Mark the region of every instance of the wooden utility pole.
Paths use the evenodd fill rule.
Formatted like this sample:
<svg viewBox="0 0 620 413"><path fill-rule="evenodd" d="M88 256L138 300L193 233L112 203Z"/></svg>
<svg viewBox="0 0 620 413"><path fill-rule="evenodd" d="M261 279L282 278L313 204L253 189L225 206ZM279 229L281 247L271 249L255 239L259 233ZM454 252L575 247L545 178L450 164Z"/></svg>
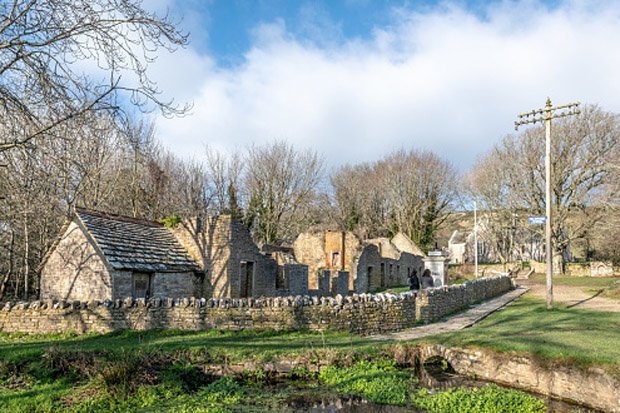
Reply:
<svg viewBox="0 0 620 413"><path fill-rule="evenodd" d="M477 205L475 201L474 204L474 240L475 268L475 277L478 278L478 247L477 226Z"/></svg>
<svg viewBox="0 0 620 413"><path fill-rule="evenodd" d="M518 115L519 121L515 121L515 131L519 126L527 124L533 124L545 121L546 132L545 169L546 193L546 261L546 303L549 310L553 308L553 279L552 281L553 267L552 232L552 223L551 172L551 120L553 119L580 114L579 106L579 102L558 106L552 106L550 98L548 97L544 108L535 110ZM562 111L558 113L553 113L557 111Z"/></svg>

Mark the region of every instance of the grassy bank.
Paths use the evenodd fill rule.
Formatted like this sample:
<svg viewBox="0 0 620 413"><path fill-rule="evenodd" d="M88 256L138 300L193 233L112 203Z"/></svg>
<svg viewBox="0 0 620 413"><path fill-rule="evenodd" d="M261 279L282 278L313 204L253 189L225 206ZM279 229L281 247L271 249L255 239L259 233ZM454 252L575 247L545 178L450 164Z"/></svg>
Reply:
<svg viewBox="0 0 620 413"><path fill-rule="evenodd" d="M420 340L427 342L434 342L452 346L477 346L504 352L510 351L530 353L553 362L584 365L600 365L620 372L620 313L591 311L559 306L551 311L546 310L544 302L527 294L503 310L493 314L478 324L470 328L453 333L443 334Z"/></svg>
<svg viewBox="0 0 620 413"><path fill-rule="evenodd" d="M234 376L219 377L205 373L198 361L178 357L179 353L171 352L145 353L139 350L122 353L93 352L89 353L59 352L53 350L45 353L38 362L23 363L18 370L5 365L0 372L0 411L21 412L190 412L240 412L295 411L301 406L332 399L358 397L378 404L403 405L406 412L415 408L433 412L545 412L544 403L535 397L517 391L490 386L479 389L458 389L436 393L420 388L411 370L399 367L389 355L378 353L371 355L347 351L318 373L302 369L294 370L287 377L277 379L264 370L245 371Z"/></svg>

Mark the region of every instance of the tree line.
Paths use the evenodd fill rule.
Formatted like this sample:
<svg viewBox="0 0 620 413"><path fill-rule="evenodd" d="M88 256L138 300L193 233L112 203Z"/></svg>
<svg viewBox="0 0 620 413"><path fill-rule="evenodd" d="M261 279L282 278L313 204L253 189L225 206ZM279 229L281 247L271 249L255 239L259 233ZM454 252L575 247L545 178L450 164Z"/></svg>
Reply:
<svg viewBox="0 0 620 413"><path fill-rule="evenodd" d="M402 230L424 249L433 248L439 230L453 210L469 209L475 200L489 221L485 235L502 260L515 259L512 241L527 214L542 214L544 207L543 129L534 127L504 138L466 173L459 173L449 161L430 151L400 149L371 162L342 166L328 172L319 152L300 149L280 140L226 154L206 147L204 153L190 160L178 157L158 143L155 127L144 114L155 109L169 116L186 114L190 106L165 99L149 76L149 66L159 53L186 46L188 38L168 16L159 16L146 10L135 0L16 0L0 3L0 183L0 297L30 297L37 292L39 264L75 205L152 220L174 217L203 216L226 213L242 220L258 243L287 243L307 228L337 228L354 232L363 238L390 236ZM554 239L558 255L584 239L593 258L620 257L618 206L620 190L618 115L589 105L579 117L554 122Z"/></svg>
<svg viewBox="0 0 620 413"><path fill-rule="evenodd" d="M53 133L35 137L30 143L1 153L0 162L8 166L0 170L0 241L0 293L22 297L37 292L37 266L75 205L152 220L175 216L182 217L230 214L244 223L258 243L290 243L302 230L331 228L352 231L363 238L389 237L402 230L425 250L434 248L438 230L452 211L466 209L475 200L489 224L481 236L489 240L502 261L515 260L513 240L515 232L524 227L527 215L544 214L544 129L531 128L516 135L508 135L477 161L470 171L459 174L449 161L429 151L397 150L376 161L342 166L328 173L320 154L313 150L300 150L285 141L274 141L226 154L206 147L203 155L187 160L173 154L158 142L154 125L140 116L129 117L90 112L73 118L55 128ZM587 240L599 259L617 257L619 174L619 116L589 105L579 117L555 122L553 151L554 237L558 254L578 240Z"/></svg>
<svg viewBox="0 0 620 413"><path fill-rule="evenodd" d="M402 230L424 245L432 243L435 230L445 218L455 199L455 170L448 162L429 152L397 151L376 162L338 168L328 177L322 157L316 151L297 149L285 141L275 141L227 154L206 147L204 154L193 159L182 159L160 145L153 124L139 117L117 117L91 112L73 118L54 129L54 135L45 134L32 139L30 143L1 153L0 160L7 167L0 169L0 241L0 293L21 297L37 292L37 267L57 236L64 221L77 206L152 220L175 216L183 217L231 214L244 223L259 244L291 242L300 232L313 228L336 227L353 231L364 237L390 236Z"/></svg>

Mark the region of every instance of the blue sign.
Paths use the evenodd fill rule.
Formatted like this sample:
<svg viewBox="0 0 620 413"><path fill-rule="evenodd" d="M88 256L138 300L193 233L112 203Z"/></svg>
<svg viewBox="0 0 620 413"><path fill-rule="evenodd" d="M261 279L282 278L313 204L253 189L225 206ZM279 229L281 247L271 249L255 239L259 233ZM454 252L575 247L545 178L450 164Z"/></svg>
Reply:
<svg viewBox="0 0 620 413"><path fill-rule="evenodd" d="M529 216L528 219L528 224L532 225L541 224L546 224L546 216Z"/></svg>

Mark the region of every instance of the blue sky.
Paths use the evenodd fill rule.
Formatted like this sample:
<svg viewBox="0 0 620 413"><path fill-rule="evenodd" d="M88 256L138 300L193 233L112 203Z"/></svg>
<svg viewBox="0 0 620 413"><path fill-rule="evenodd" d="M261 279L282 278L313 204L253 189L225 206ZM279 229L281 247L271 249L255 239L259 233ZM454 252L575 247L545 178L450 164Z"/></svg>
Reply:
<svg viewBox="0 0 620 413"><path fill-rule="evenodd" d="M300 148L313 148L325 156L329 167L377 159L396 148L432 149L464 171L506 133L512 133L516 114L543 105L548 95L558 104L576 101L599 104L607 110L620 112L620 1L543 1L382 1L360 0L327 1L149 0L145 4L183 18L181 26L192 34L190 46L171 55L161 55L151 72L167 96L195 104L190 115L176 120L157 119L158 135L164 144L179 155L201 157L207 145L226 152L275 139L286 139Z"/></svg>

